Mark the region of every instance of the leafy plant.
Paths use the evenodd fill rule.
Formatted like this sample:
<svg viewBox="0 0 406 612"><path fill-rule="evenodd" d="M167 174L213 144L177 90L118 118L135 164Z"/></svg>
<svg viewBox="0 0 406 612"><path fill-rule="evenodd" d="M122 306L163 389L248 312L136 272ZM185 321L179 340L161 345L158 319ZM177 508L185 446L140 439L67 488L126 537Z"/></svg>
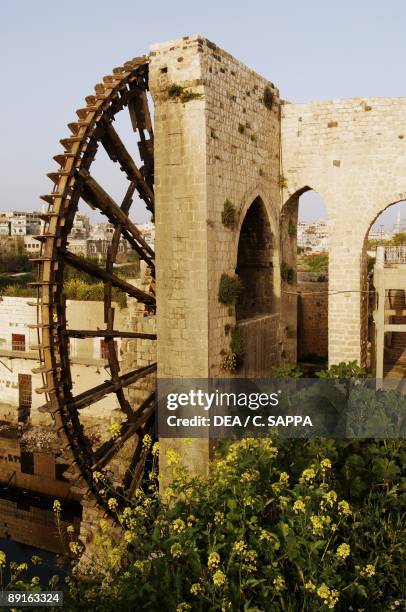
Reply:
<svg viewBox="0 0 406 612"><path fill-rule="evenodd" d="M263 102L267 109L271 110L273 106L274 96L272 91L270 87L265 85L263 97Z"/></svg>
<svg viewBox="0 0 406 612"><path fill-rule="evenodd" d="M223 206L223 210L221 214L222 223L227 227L232 227L236 220L236 210L234 206L229 199L226 199Z"/></svg>
<svg viewBox="0 0 406 612"><path fill-rule="evenodd" d="M284 175L280 174L278 178L278 185L280 188L281 189L286 189L288 185L286 177Z"/></svg>
<svg viewBox="0 0 406 612"><path fill-rule="evenodd" d="M185 103L191 100L198 99L202 98L202 94L188 90L185 90L185 88L178 84L174 83L169 86L167 91L168 93L168 97L173 99L175 98L179 98L181 102Z"/></svg>
<svg viewBox="0 0 406 612"><path fill-rule="evenodd" d="M295 273L294 269L285 262L282 262L281 267L281 279L289 284L294 284L295 280Z"/></svg>
<svg viewBox="0 0 406 612"><path fill-rule="evenodd" d="M218 293L218 301L225 305L231 305L236 303L241 292L243 288L242 282L237 275L233 276L232 277L225 273L221 275Z"/></svg>

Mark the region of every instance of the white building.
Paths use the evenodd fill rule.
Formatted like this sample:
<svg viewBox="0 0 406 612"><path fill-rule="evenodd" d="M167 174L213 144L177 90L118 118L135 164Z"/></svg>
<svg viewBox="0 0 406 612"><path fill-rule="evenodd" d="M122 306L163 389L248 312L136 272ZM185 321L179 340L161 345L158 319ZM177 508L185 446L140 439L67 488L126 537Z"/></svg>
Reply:
<svg viewBox="0 0 406 612"><path fill-rule="evenodd" d="M30 305L34 298L10 297L2 296L0 300L0 420L15 421L30 421L35 424L48 421L48 415L38 412L37 408L45 403L44 395L36 393L35 389L43 387L41 375L32 372L33 368L39 367L38 352L35 347L38 343L37 330L29 326L36 324L36 309ZM75 395L104 382L109 376L107 370L107 353L105 340L99 337L87 339L70 339L70 350L73 391ZM70 328L95 330L105 328L102 302L67 300L67 316ZM85 415L91 418L110 418L112 411L118 407L115 395L108 395L92 407L85 409ZM116 308L116 324L124 330L127 319L127 310ZM120 360L120 339L117 339L117 350Z"/></svg>

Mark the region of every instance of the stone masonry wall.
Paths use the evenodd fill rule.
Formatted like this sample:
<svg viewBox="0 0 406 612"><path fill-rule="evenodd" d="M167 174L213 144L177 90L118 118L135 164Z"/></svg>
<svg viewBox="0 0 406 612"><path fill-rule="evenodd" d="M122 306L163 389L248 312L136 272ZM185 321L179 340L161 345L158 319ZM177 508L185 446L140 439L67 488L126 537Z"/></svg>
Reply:
<svg viewBox="0 0 406 612"><path fill-rule="evenodd" d="M355 98L302 104L284 104L282 112L282 159L281 170L287 185L283 195L285 202L299 191L310 188L318 192L324 200L328 213L330 237L330 254L329 277L330 287L329 314L329 363L352 360L365 361L366 356L365 309L366 294L364 240L373 221L388 206L406 198L406 131L405 127L406 98Z"/></svg>
<svg viewBox="0 0 406 612"><path fill-rule="evenodd" d="M264 202L275 237L275 243L279 244L279 219L280 197L277 185L280 140L278 91L271 84L208 41L197 36L152 46L150 56L150 87L155 107L156 242L157 292L158 377L203 378L226 375L221 368L222 353L229 350L229 339L224 332L225 325L235 325L235 312L218 303L218 288L222 272L233 275L236 269L239 231L248 208L258 196ZM208 441L200 440L182 450L192 466L208 460ZM221 216L226 199L233 203L237 211L236 224L230 229L222 225ZM276 302L280 297L278 248L274 252L274 278ZM263 104L264 91L267 86L273 90L274 103L271 111Z"/></svg>

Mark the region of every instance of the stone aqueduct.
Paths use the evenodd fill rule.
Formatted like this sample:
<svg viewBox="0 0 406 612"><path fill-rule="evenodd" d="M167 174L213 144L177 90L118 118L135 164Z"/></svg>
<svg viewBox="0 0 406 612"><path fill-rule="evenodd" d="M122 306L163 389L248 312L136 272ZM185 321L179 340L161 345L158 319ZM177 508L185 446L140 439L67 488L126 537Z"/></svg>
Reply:
<svg viewBox="0 0 406 612"><path fill-rule="evenodd" d="M368 296L366 240L370 226L385 208L406 198L406 98L353 99L294 104L282 100L276 87L206 39L195 36L152 46L148 58L138 58L114 69L86 100L87 107L78 110L79 121L69 125L73 135L61 141L65 151L54 158L61 168L49 175L56 187L43 198L49 205L39 266L39 348L46 403L42 411L53 415L79 495L90 490L103 505L102 485L95 483L92 471L106 466L129 438L138 440L122 481L125 491L133 492L143 465L142 437L152 428L156 367L158 378L223 378L222 358L230 348L229 330L238 323L246 345L241 377L267 377L272 364L297 362L297 299L296 268L298 199L304 191L317 190L326 204L329 222L329 263L328 336L330 364L353 360L366 363L368 331ZM64 262L104 280L104 317L107 329L75 330L67 327L63 280ZM69 234L80 198L105 215L116 226L104 270L69 251ZM111 379L75 396L69 364L69 338L105 339ZM95 448L83 429L87 419L99 421L100 414L91 408L103 397L115 393L125 420L120 423L118 435ZM89 172L100 143L113 162L118 162L129 184L120 208ZM140 289L115 275L113 267L121 235L125 237L152 272ZM155 254L128 217L135 189L154 215L156 233ZM127 106L144 166L139 169L113 127L114 115ZM245 290L234 308L218 301L221 275L241 276ZM137 299L129 302L128 330L116 330L111 288L115 287ZM211 451L210 440L200 439L181 449L188 464L203 470ZM232 226L222 223L225 202L232 203L236 213ZM148 109L148 88L154 102L154 131ZM114 338L122 338L122 359L120 363ZM165 440L161 444L183 446L183 440ZM165 479L165 458L159 464Z"/></svg>
<svg viewBox="0 0 406 612"><path fill-rule="evenodd" d="M251 346L264 347L263 356L247 352L245 374L258 376L266 374L273 338L279 358L294 364L296 357L296 337L285 333L288 327L295 329L297 302L295 282L288 283L280 276L281 265L295 266L296 236L290 229L297 221L298 198L305 190L313 189L323 197L328 213L330 237L329 287L329 363L354 360L365 364L367 343L366 239L370 226L385 208L406 198L406 98L359 98L298 104L282 101L275 86L205 39L194 35L177 41L152 46L150 54L150 87L155 107L155 140L158 375L162 377L221 377L221 352L229 348L224 326L235 324L235 314L217 301L221 273L235 274L238 263L238 246L242 224L254 202L265 208L272 235L272 242L267 273L273 291L269 308L243 323ZM232 201L238 210L238 219L233 229L226 228L220 220L225 200ZM202 95L184 103L168 96L168 90L173 83ZM264 90L271 89L273 102L270 110L264 103ZM261 337L268 338L268 344L261 343Z"/></svg>

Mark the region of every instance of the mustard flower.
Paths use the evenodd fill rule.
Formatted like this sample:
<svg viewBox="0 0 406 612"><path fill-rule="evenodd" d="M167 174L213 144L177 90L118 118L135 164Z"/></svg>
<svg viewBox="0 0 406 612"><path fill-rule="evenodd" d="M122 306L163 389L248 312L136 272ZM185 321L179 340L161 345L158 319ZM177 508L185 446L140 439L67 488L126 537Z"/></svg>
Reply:
<svg viewBox="0 0 406 612"><path fill-rule="evenodd" d="M216 587L221 587L225 585L226 581L226 576L221 570L217 570L213 575L213 582Z"/></svg>
<svg viewBox="0 0 406 612"><path fill-rule="evenodd" d="M220 563L220 556L217 552L213 552L209 554L208 561L208 565L209 569L213 569L217 568Z"/></svg>
<svg viewBox="0 0 406 612"><path fill-rule="evenodd" d="M351 550L349 545L345 543L344 543L340 545L339 545L336 552L337 557L338 557L344 560L350 555L350 550Z"/></svg>

